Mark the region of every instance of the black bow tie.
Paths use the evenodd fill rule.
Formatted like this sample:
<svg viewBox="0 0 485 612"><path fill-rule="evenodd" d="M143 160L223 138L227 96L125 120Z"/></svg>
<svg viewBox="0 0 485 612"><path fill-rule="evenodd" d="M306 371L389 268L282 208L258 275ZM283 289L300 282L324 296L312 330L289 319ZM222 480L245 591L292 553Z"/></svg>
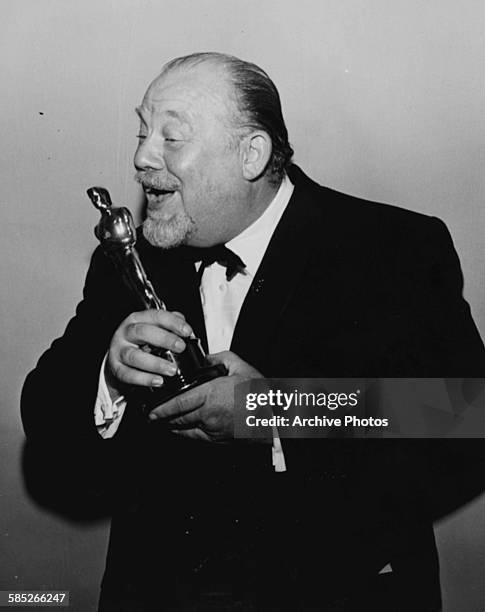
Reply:
<svg viewBox="0 0 485 612"><path fill-rule="evenodd" d="M191 249L191 257L195 262L200 261L201 263L198 273L199 285L205 268L216 262L225 267L226 267L226 278L229 282L238 272L242 272L246 266L240 257L224 245L219 245L207 248L195 248Z"/></svg>

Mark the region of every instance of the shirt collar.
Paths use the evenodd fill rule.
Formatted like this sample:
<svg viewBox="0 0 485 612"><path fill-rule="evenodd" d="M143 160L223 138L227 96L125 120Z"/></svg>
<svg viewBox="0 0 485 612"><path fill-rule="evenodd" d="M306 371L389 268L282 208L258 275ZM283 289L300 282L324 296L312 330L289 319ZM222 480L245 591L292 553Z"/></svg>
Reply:
<svg viewBox="0 0 485 612"><path fill-rule="evenodd" d="M246 267L246 271L249 275L254 276L263 258L265 252L278 223L287 206L293 192L294 186L286 174L275 196L269 205L260 217L259 217L241 233L230 241L226 243L227 247L238 255L244 262Z"/></svg>

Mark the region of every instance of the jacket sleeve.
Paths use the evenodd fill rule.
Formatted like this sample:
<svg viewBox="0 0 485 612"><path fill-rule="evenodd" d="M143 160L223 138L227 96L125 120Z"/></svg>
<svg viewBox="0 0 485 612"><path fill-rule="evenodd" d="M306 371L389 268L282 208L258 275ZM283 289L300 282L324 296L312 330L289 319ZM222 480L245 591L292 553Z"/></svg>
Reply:
<svg viewBox="0 0 485 612"><path fill-rule="evenodd" d="M485 377L485 351L484 346L472 317L470 307L463 296L463 277L459 260L448 230L443 222L438 219L432 219L420 249L421 255L421 264L417 269L416 296L416 324L420 330L422 339L422 351L424 355L429 354L434 356L435 364L423 363L423 371L429 367L430 373L424 372L416 374L422 376L455 377Z"/></svg>
<svg viewBox="0 0 485 612"><path fill-rule="evenodd" d="M56 339L48 350L42 355L33 371L29 373L23 387L21 399L21 416L27 440L23 456L24 476L27 488L37 501L59 510L67 505L78 513L84 502L88 499L96 505L115 482L117 474L130 468L125 458L126 445L136 444L136 427L125 426L125 434L111 440L103 440L95 428L94 413L100 367L114 332L123 319L131 312L137 310L111 263L99 247L93 255L86 279L82 300L77 307L75 316L70 320L62 337ZM120 467L120 461L125 461L126 465Z"/></svg>
<svg viewBox="0 0 485 612"><path fill-rule="evenodd" d="M21 402L22 420L27 438L56 438L68 428L73 437L91 437L96 433L93 418L100 366L114 332L121 321L130 312L123 287L116 277L111 264L99 248L93 255L83 291L83 298L77 307L75 316L70 320L62 337L55 340L50 347L40 358L35 369L28 375L23 388Z"/></svg>

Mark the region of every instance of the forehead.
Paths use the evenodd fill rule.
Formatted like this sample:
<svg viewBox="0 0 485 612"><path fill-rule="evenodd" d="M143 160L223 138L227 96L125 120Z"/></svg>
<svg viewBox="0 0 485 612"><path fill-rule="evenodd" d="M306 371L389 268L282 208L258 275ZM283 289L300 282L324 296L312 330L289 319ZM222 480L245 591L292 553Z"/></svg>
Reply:
<svg viewBox="0 0 485 612"><path fill-rule="evenodd" d="M142 113L159 114L186 120L195 117L205 116L225 118L234 108L234 103L231 86L225 72L220 68L209 65L201 65L191 68L177 68L156 78L150 85L145 95L140 109Z"/></svg>

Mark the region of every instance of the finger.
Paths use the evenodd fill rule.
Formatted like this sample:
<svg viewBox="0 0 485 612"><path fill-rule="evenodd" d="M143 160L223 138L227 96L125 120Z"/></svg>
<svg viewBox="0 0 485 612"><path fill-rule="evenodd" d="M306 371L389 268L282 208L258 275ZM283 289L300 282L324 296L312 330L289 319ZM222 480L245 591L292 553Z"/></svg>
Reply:
<svg viewBox="0 0 485 612"><path fill-rule="evenodd" d="M168 311L151 309L145 311L142 313L136 313L135 322L147 322L166 329L184 337L188 337L193 333L190 325L185 320L185 319L181 313L175 313ZM137 315L143 315L141 317Z"/></svg>
<svg viewBox="0 0 485 612"><path fill-rule="evenodd" d="M170 418L167 423L171 429L179 429L183 430L192 429L198 426L202 425L200 410L196 409L179 417Z"/></svg>
<svg viewBox="0 0 485 612"><path fill-rule="evenodd" d="M119 362L125 366L148 373L157 374L164 376L171 376L175 375L178 369L176 365L172 362L147 352L135 345L129 345L120 349L119 358Z"/></svg>
<svg viewBox="0 0 485 612"><path fill-rule="evenodd" d="M126 384L147 387L161 387L164 383L164 379L160 376L137 370L128 367L119 362L112 368L112 370L117 379Z"/></svg>
<svg viewBox="0 0 485 612"><path fill-rule="evenodd" d="M227 369L229 375L237 374L240 370L245 364L236 354L231 351L224 351L216 353L207 355L207 359L210 363L215 365L219 364L223 364Z"/></svg>
<svg viewBox="0 0 485 612"><path fill-rule="evenodd" d="M174 433L182 437L205 441L209 442L212 439L204 432L198 428L186 430L170 430Z"/></svg>
<svg viewBox="0 0 485 612"><path fill-rule="evenodd" d="M223 351L207 355L207 359L210 363L215 365L218 364L224 364L229 370L229 366L239 359L233 352L229 351Z"/></svg>
<svg viewBox="0 0 485 612"><path fill-rule="evenodd" d="M160 418L167 418L179 416L190 412L203 405L206 395L200 392L200 387L177 396L164 403L157 407L149 414L149 419L154 420Z"/></svg>
<svg viewBox="0 0 485 612"><path fill-rule="evenodd" d="M184 321L186 320L184 314L178 311L172 311L172 315L173 314L179 317Z"/></svg>
<svg viewBox="0 0 485 612"><path fill-rule="evenodd" d="M125 330L125 339L129 342L138 345L148 344L152 346L159 347L179 353L183 351L186 346L185 342L177 335L152 324L143 322L133 322L127 324Z"/></svg>
<svg viewBox="0 0 485 612"><path fill-rule="evenodd" d="M252 366L241 359L238 355L231 351L224 351L217 353L208 355L207 358L211 364L222 364L226 367L228 376L240 375L247 378L262 378L262 374Z"/></svg>

